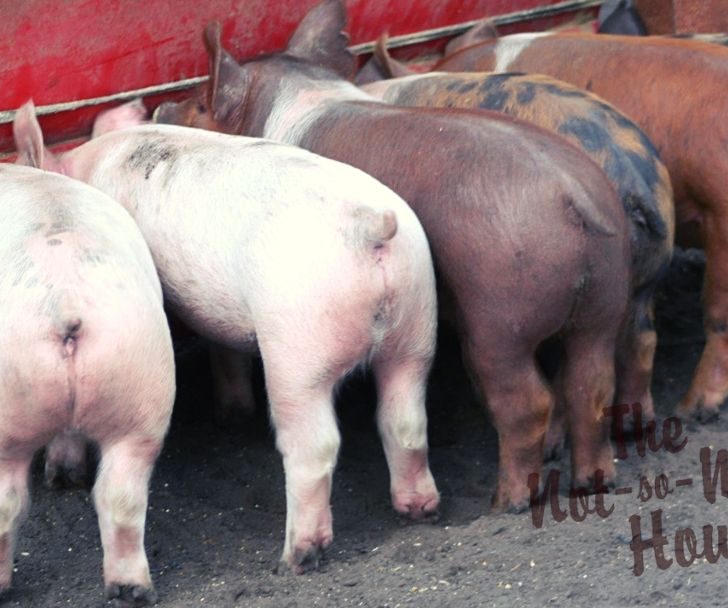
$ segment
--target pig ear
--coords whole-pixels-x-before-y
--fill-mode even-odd
[[[388,51],[387,46],[389,39],[387,33],[380,37],[375,46],[374,55],[381,66],[386,78],[399,77],[410,75],[416,73],[400,62],[392,58]]]
[[[343,30],[346,24],[346,13],[342,0],[324,0],[305,15],[290,39],[287,48],[288,54],[313,62],[318,65],[333,70],[346,79],[352,78],[356,65],[355,57],[347,50],[348,36]]]
[[[38,168],[42,168],[44,160],[44,153],[45,151],[42,132],[36,116],[34,104],[31,99],[17,111],[13,123],[13,133],[18,156],[16,163]]]
[[[221,25],[217,22],[212,22],[205,28],[204,39],[209,58],[208,106],[215,120],[224,123],[230,127],[236,127],[240,113],[240,109],[244,103],[248,89],[248,80],[237,62],[223,47],[221,41]]]
[[[378,60],[373,55],[362,67],[357,73],[354,82],[357,86],[362,86],[374,82],[380,81],[387,78],[387,74],[385,74]]]
[[[497,30],[494,21],[488,18],[477,23],[463,34],[450,40],[445,48],[444,56],[449,56],[462,49],[483,42],[498,38]]]

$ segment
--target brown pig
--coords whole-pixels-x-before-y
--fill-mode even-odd
[[[645,416],[655,416],[650,388],[656,339],[653,321],[653,294],[659,280],[671,259],[674,235],[674,207],[669,176],[653,145],[635,123],[597,96],[562,82],[543,75],[434,72],[419,75],[410,71],[408,76],[374,82],[362,87],[365,91],[384,101],[397,105],[495,110],[531,122],[565,137],[591,157],[604,171],[620,195],[629,223],[632,252],[632,294],[630,312],[618,349],[616,403],[642,403]],[[409,68],[390,57],[386,48],[386,36],[378,42],[368,73],[371,79],[377,70],[381,78],[406,74]]]
[[[704,319],[707,341],[689,390],[678,405],[678,412],[708,418],[715,416],[728,395],[728,192],[725,181],[728,170],[728,155],[725,148],[728,130],[724,117],[728,111],[728,104],[721,85],[728,80],[728,49],[698,41],[648,37],[572,34],[551,35],[542,33],[509,36],[468,47],[444,59],[434,69],[449,71],[523,71],[543,73],[594,92],[630,116],[654,142],[670,174],[675,195],[677,243],[687,245],[702,245],[706,251],[706,271],[704,293]]]
[[[284,52],[254,59],[239,66],[221,47],[217,23],[206,29],[206,42],[211,62],[211,78],[194,99],[180,105],[163,105],[157,110],[155,119],[274,139],[297,145],[363,169],[399,193],[414,208],[430,240],[444,308],[452,310],[466,359],[489,406],[499,435],[500,467],[493,505],[498,508],[523,509],[529,501],[528,477],[541,471],[543,442],[553,404],[552,392],[543,379],[534,357],[538,345],[551,336],[560,335],[566,347],[565,391],[573,445],[573,485],[589,486],[603,474],[608,482],[614,478],[614,463],[602,410],[613,398],[615,340],[626,308],[629,279],[629,241],[624,214],[615,191],[600,169],[568,142],[541,129],[499,114],[484,115],[467,111],[393,107],[376,101],[346,80],[353,73],[354,58],[346,49],[344,6],[339,0],[326,0],[311,11],[299,25]]]

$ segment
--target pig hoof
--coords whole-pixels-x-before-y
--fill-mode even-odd
[[[572,485],[572,492],[577,492],[589,494],[602,494],[612,492],[616,486],[615,480],[612,475],[606,478],[601,474],[597,475],[577,478]]]
[[[698,407],[692,414],[693,418],[700,424],[705,424],[712,423],[718,420],[719,416],[719,412],[718,408]]]
[[[323,558],[323,550],[321,546],[317,545],[312,545],[306,549],[297,549],[289,563],[289,560],[281,560],[274,572],[279,575],[284,575],[289,573],[300,574],[318,569]]]
[[[491,511],[494,513],[501,513],[517,515],[523,513],[528,509],[530,504],[528,499],[524,499],[516,501],[503,498],[501,499],[494,498],[491,505]]]
[[[136,585],[113,583],[106,587],[106,596],[113,606],[120,608],[134,608],[144,606],[153,605],[157,603],[157,595],[154,589]]]
[[[397,501],[395,504],[395,510],[401,515],[405,516],[411,520],[434,523],[439,520],[439,495],[429,497],[417,496],[411,496],[405,501]]]
[[[524,501],[524,502],[514,503],[508,504],[502,512],[513,515],[518,515],[524,513],[529,507],[529,503]]]

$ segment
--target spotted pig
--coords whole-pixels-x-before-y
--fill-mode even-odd
[[[604,171],[618,192],[629,222],[632,253],[632,293],[630,314],[622,335],[617,359],[618,364],[616,403],[640,402],[647,417],[655,415],[650,388],[656,339],[653,321],[653,295],[657,284],[670,262],[674,236],[674,206],[669,176],[652,143],[631,120],[595,95],[546,76],[509,73],[496,74],[431,72],[375,82],[364,86],[366,92],[386,102],[404,106],[451,107],[499,111],[531,122],[565,137],[593,159]],[[375,52],[374,65],[367,68],[370,79],[376,66],[381,77],[407,73],[407,67],[391,58],[386,49],[386,38],[380,38]]]
[[[629,244],[625,216],[616,193],[598,166],[562,138],[508,116],[451,109],[401,108],[381,103],[346,80],[353,74],[354,58],[346,49],[344,6],[339,0],[325,0],[305,16],[284,51],[238,64],[220,45],[220,25],[210,24],[205,35],[212,70],[209,83],[199,89],[196,97],[180,105],[162,105],[155,119],[274,139],[290,143],[359,167],[384,182],[409,202],[427,231],[439,275],[442,309],[452,311],[468,364],[492,412],[499,435],[500,462],[494,507],[518,510],[529,505],[528,477],[541,471],[543,442],[553,404],[552,390],[544,381],[533,356],[540,343],[557,333],[563,336],[569,354],[564,383],[573,444],[573,485],[592,488],[595,478],[613,479],[615,471],[603,409],[613,398],[615,341],[626,308],[629,285]]]

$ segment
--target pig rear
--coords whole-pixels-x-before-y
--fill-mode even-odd
[[[416,519],[427,519],[437,511],[440,498],[428,465],[425,403],[426,381],[435,347],[436,301],[434,273],[427,240],[417,217],[401,198],[362,171],[294,147],[271,142],[164,125],[148,125],[102,135],[55,159],[52,165],[110,195],[132,214],[152,251],[169,306],[193,329],[228,348],[227,355],[258,345],[262,357],[271,414],[286,475],[287,515],[282,567],[299,573],[317,565],[321,552],[332,542],[331,481],[340,442],[333,405],[335,388],[352,369],[369,364],[378,384],[377,420],[390,472],[390,487],[394,509]],[[23,107],[16,118],[16,133],[31,131],[30,138],[16,137],[22,157],[48,156],[31,108]]]
[[[161,290],[147,247],[129,215],[103,194],[70,179],[29,168],[7,166],[0,168],[0,219],[4,232],[0,255],[4,272],[0,280],[0,310],[5,322],[0,330],[0,496],[0,588],[10,586],[15,539],[20,521],[28,505],[28,469],[34,452],[59,433],[74,432],[99,444],[101,461],[94,493],[104,551],[104,577],[109,597],[135,598],[139,603],[155,599],[143,545],[148,479],[168,426],[174,394],[174,367],[170,336],[162,308]]]

